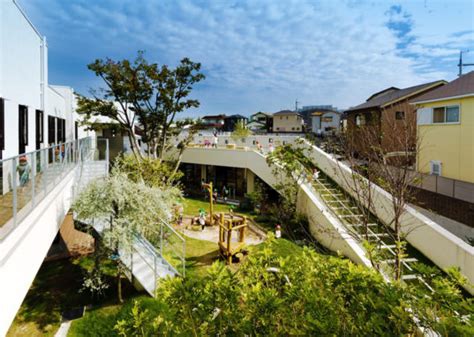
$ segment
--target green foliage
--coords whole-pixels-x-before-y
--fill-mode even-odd
[[[109,226],[103,230],[103,242],[113,250],[118,243],[125,249],[130,246],[133,232],[146,236],[150,233],[155,233],[158,229],[159,220],[170,221],[172,217],[172,207],[181,195],[180,191],[176,188],[160,188],[150,187],[142,181],[135,182],[129,179],[126,174],[118,171],[107,178],[93,181],[83,190],[74,203],[72,207],[76,213],[78,220],[105,219],[109,221]]]
[[[234,141],[240,140],[239,139],[245,138],[252,134],[252,132],[244,125],[243,121],[239,121],[236,123],[235,130],[232,132],[231,137]]]
[[[378,273],[340,258],[323,256],[310,249],[293,250],[290,256],[282,257],[274,253],[274,243],[270,242],[248,258],[237,272],[233,273],[221,263],[215,263],[205,276],[184,279],[178,278],[165,280],[159,285],[157,301],[164,310],[154,315],[139,303],[128,313],[126,318],[118,322],[116,329],[123,335],[143,335],[141,331],[154,335],[183,336],[225,336],[229,335],[268,336],[396,336],[414,334],[417,328],[413,318],[416,314],[421,326],[434,328],[445,333],[454,332],[458,335],[472,336],[472,302],[455,293],[441,293],[435,302],[425,296],[420,300],[415,288],[404,287],[397,283],[386,283]]]
[[[134,61],[126,60],[117,61],[110,59],[97,59],[87,67],[103,80],[105,87],[92,92],[93,98],[79,96],[77,112],[84,115],[84,122],[93,126],[95,122],[92,117],[104,116],[109,118],[127,132],[130,138],[133,152],[137,158],[142,158],[134,132],[136,122],[140,123],[143,133],[143,139],[148,145],[150,156],[162,159],[167,146],[170,142],[170,137],[176,129],[180,130],[182,125],[175,124],[176,115],[189,108],[195,108],[199,106],[199,100],[187,98],[195,85],[206,77],[200,72],[201,64],[193,62],[187,58],[183,58],[175,69],[164,65],[160,66],[155,63],[149,63],[144,57],[144,53],[139,51]]]
[[[115,161],[113,171],[114,172],[120,171],[127,175],[128,178],[134,182],[143,182],[150,187],[165,188],[171,185],[176,185],[178,180],[183,176],[181,171],[175,171],[175,165],[171,162],[150,158],[145,158],[138,162],[133,156],[127,155],[119,156]]]

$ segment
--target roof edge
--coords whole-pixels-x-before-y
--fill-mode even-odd
[[[474,97],[474,93],[471,93],[467,94],[461,95],[442,97],[444,98],[438,98],[429,100],[417,101],[410,102],[412,105],[428,103],[442,101],[454,99],[464,98],[469,97]]]
[[[427,90],[436,86],[440,86],[438,85],[442,83],[445,84],[449,83],[448,82],[444,80],[439,80],[439,81],[432,83],[430,86],[426,87],[423,88],[417,91],[413,92],[409,94],[398,98],[394,100],[388,102],[384,104],[380,105],[380,108],[384,108],[390,105],[407,98],[411,96],[415,95],[419,93]]]

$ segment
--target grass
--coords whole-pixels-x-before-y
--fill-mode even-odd
[[[192,198],[184,198],[183,202],[184,212],[185,215],[194,216],[198,216],[199,214],[199,209],[204,209],[208,214],[210,205],[209,202],[204,200]],[[215,213],[216,212],[228,212],[230,207],[230,205],[224,204],[219,204],[215,203],[213,208]]]
[[[61,318],[61,313],[65,310],[77,307],[89,305],[101,305],[114,303],[117,299],[115,278],[110,280],[111,284],[104,297],[100,298],[94,298],[87,292],[80,292],[82,285],[85,270],[85,266],[90,264],[90,257],[85,257],[78,260],[68,259],[43,263],[18,313],[7,334],[8,337],[26,336],[30,337],[43,336],[54,336],[60,324]],[[127,297],[136,296],[137,292],[126,280],[122,280],[124,296]]]

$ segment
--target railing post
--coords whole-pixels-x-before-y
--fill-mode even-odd
[[[153,293],[153,297],[156,297],[156,291],[158,279],[157,278],[157,263],[156,254],[153,254],[154,258],[154,271],[153,269],[154,277],[154,282]]]
[[[32,155],[32,160],[31,158],[32,166],[32,204],[34,208],[36,204],[35,199],[35,194],[36,176],[36,153],[35,151]]]
[[[14,227],[16,227],[17,219],[17,158],[15,157],[13,158],[12,159],[12,172],[11,174],[12,178],[13,206],[13,215]]]
[[[183,239],[183,253],[182,257],[183,267],[182,265],[183,269],[182,273],[183,279],[185,276],[185,269],[186,265],[185,267],[186,259],[186,243]]]
[[[162,259],[163,257],[163,223],[160,223],[160,253]]]
[[[105,139],[106,143],[106,171],[107,175],[109,171],[109,139]]]

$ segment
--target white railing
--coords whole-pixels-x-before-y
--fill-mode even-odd
[[[55,145],[9,158],[0,160],[0,240],[5,237],[22,222],[22,221],[55,187],[68,174],[76,167],[86,161],[97,159],[102,159],[108,162],[108,146],[106,145],[103,154],[99,152],[94,139],[89,137]]]

